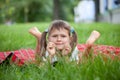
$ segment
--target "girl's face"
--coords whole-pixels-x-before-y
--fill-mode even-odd
[[[53,42],[58,50],[60,50],[64,49],[64,47],[65,45],[70,43],[70,37],[67,30],[65,29],[59,29],[61,30],[54,29],[49,36],[48,39],[49,42]]]

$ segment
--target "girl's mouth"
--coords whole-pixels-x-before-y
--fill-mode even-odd
[[[56,45],[60,45],[64,44],[60,42],[59,43],[55,43]]]

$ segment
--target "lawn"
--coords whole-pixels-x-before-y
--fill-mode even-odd
[[[60,62],[56,67],[52,67],[49,63],[47,63],[43,66],[40,66],[40,67],[33,64],[29,65],[24,65],[26,66],[19,67],[15,65],[5,65],[7,64],[0,65],[0,80],[120,80],[120,61],[116,59],[114,60],[109,59],[106,61],[102,60],[104,59],[100,57],[102,56],[99,56],[94,59],[94,61],[90,58],[85,60],[84,62],[78,65],[76,65],[76,63],[69,62],[67,63],[62,60]],[[35,49],[36,41],[34,37],[28,33],[28,31],[31,27],[36,26],[37,26],[40,31],[43,32],[49,25],[49,23],[41,22],[43,23],[28,23],[24,24],[20,23],[14,24],[12,26],[8,26],[1,24],[0,27],[0,51],[10,51],[19,49],[24,48],[30,48]],[[79,44],[84,44],[85,42],[89,36],[92,30],[97,30],[101,33],[101,37],[94,43],[97,44],[111,45],[115,46],[120,47],[120,24],[116,24],[100,23],[85,24],[83,23],[80,24],[70,23],[74,28],[76,31],[78,35],[78,40]]]

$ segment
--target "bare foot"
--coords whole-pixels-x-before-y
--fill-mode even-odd
[[[38,40],[40,38],[42,33],[39,31],[37,27],[33,27],[29,29],[29,33],[36,37]]]
[[[92,31],[92,33],[90,35],[90,36],[86,42],[86,44],[91,45],[100,37],[100,33],[97,31],[96,30]]]

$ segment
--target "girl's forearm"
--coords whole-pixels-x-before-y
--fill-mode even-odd
[[[53,59],[55,55],[49,55],[49,60],[51,64],[53,61]]]

